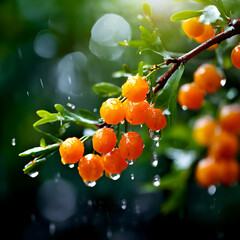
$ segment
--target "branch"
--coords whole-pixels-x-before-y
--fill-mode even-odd
[[[172,75],[179,67],[181,64],[185,64],[186,63],[191,59],[202,52],[215,44],[220,44],[221,42],[238,34],[240,34],[240,19],[237,18],[228,24],[230,27],[226,30],[225,31],[218,34],[212,38],[205,42],[200,45],[189,52],[185,54],[178,58],[170,59],[166,60],[165,64],[168,65],[172,63],[174,63],[170,69],[163,75],[157,80],[157,84],[153,91],[154,95],[155,94],[164,87],[164,86],[168,80]]]

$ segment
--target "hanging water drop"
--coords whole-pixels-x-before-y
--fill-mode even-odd
[[[216,191],[216,186],[214,185],[210,185],[212,186],[209,186],[207,190],[209,194],[210,195],[214,195]]]
[[[123,209],[124,211],[127,207],[127,203],[126,199],[122,199],[121,204],[122,211]]]
[[[182,108],[183,111],[186,111],[188,109],[187,106],[183,105]]]
[[[158,174],[154,176],[153,179],[153,184],[156,188],[157,187],[160,185],[160,176]]]
[[[156,148],[157,146],[158,148],[160,144],[159,141],[155,141]]]
[[[85,185],[89,187],[94,187],[96,185],[96,181],[87,181],[83,183],[85,184]]]
[[[129,165],[133,165],[134,163],[134,159],[126,159],[126,161],[128,164]]]
[[[50,235],[54,235],[56,231],[56,225],[54,223],[50,223],[49,226],[49,233]]]
[[[119,174],[109,174],[110,179],[114,180],[118,180],[119,179],[121,175]]]
[[[161,131],[160,130],[156,131],[153,131],[149,129],[148,134],[151,139],[155,141],[159,141],[161,138]]]
[[[171,115],[171,111],[170,113],[169,109],[165,109],[163,112],[164,115]]]
[[[16,139],[14,138],[12,138],[11,143],[12,146],[16,146]]]
[[[39,174],[39,172],[37,171],[33,171],[35,172],[29,172],[28,175],[32,178],[34,178],[38,176]]]

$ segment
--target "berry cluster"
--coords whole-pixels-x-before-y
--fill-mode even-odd
[[[228,186],[238,181],[239,177],[240,170],[238,161],[236,159],[236,155],[239,149],[239,141],[238,136],[240,133],[240,104],[234,103],[233,104],[227,105],[221,108],[218,119],[213,119],[211,116],[207,115],[200,118],[195,122],[193,129],[193,137],[197,143],[201,146],[208,147],[207,156],[198,162],[195,171],[195,176],[196,180],[201,186],[206,187],[220,183],[223,185]]]
[[[213,27],[209,24],[205,24],[199,21],[199,17],[193,17],[195,18],[191,18],[182,22],[182,28],[185,33],[189,38],[193,38],[194,40],[200,44],[201,44],[214,37],[215,36],[215,32]],[[218,45],[219,44],[214,44],[214,45],[208,48],[208,50],[214,50]]]
[[[126,120],[129,124],[134,125],[146,124],[151,131],[159,131],[164,128],[167,124],[166,118],[161,109],[154,108],[146,99],[149,90],[149,86],[146,79],[138,75],[128,77],[127,81],[122,86],[122,96],[119,98],[110,98],[103,102],[100,109],[101,118],[105,121],[95,133],[92,138],[92,144],[93,150],[97,153],[84,155],[84,146],[82,141],[75,137],[69,138],[62,142],[59,149],[63,165],[64,164],[73,164],[78,162],[78,168],[79,174],[82,178],[85,184],[92,187],[98,179],[102,176],[104,171],[107,176],[113,179],[119,177],[122,171],[126,169],[128,165],[131,165],[142,153],[144,145],[143,140],[137,132],[132,131],[123,133],[118,141],[116,134],[114,131],[114,126]]]
[[[183,84],[180,88],[178,94],[178,101],[181,106],[190,109],[194,109],[192,110],[198,109],[202,106],[204,99],[204,94],[211,94],[216,92],[225,82],[223,73],[219,70],[212,64],[203,64],[198,67],[198,69],[194,72],[193,79],[194,81],[190,83]]]

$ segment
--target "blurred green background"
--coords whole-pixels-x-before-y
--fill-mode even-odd
[[[172,161],[171,154],[165,154],[167,149],[183,149],[189,151],[193,147],[198,158],[204,153],[191,142],[191,123],[199,114],[216,111],[215,107],[220,101],[229,102],[239,99],[239,71],[230,66],[226,71],[228,81],[225,88],[206,102],[206,106],[202,112],[184,112],[179,108],[177,125],[167,128],[158,148],[148,136],[146,127],[135,129],[140,131],[145,143],[144,154],[124,172],[118,181],[112,181],[104,177],[98,181],[96,187],[90,189],[84,185],[76,170],[62,165],[58,154],[53,155],[43,164],[39,175],[35,179],[23,174],[22,168],[32,159],[19,158],[18,154],[26,149],[39,145],[39,141],[42,136],[33,129],[32,125],[38,118],[35,112],[41,108],[54,113],[53,104],[59,103],[65,106],[72,104],[77,108],[84,108],[97,113],[103,99],[92,93],[92,84],[103,81],[112,82],[120,86],[125,79],[112,79],[112,72],[120,70],[125,63],[135,70],[142,59],[150,64],[159,63],[163,60],[152,54],[137,54],[136,49],[125,48],[121,57],[114,61],[98,58],[90,52],[89,47],[92,26],[104,13],[115,13],[120,15],[131,25],[132,39],[140,39],[138,26],[142,23],[136,18],[141,11],[142,0],[116,0],[112,1],[102,0],[0,0],[0,97],[1,101],[0,190],[0,199],[3,234],[17,236],[21,239],[61,239],[87,236],[99,239],[151,239],[165,235],[200,238],[208,234],[208,238],[221,239],[235,234],[240,221],[240,190],[238,185],[228,188],[218,187],[216,193],[211,194],[197,186],[191,178],[188,188],[185,201],[181,210],[166,216],[160,213],[161,204],[170,194],[166,191],[143,192],[141,186],[147,182],[151,182],[155,175],[163,175],[169,171]],[[185,9],[200,9],[201,5],[195,3],[163,0],[148,0],[153,10],[153,17],[162,35],[162,40],[169,52],[186,52],[196,46],[194,42],[186,38],[182,32],[179,23],[171,23],[168,18],[175,12]],[[206,59],[214,58],[214,52],[206,52],[190,62],[185,71],[182,82],[191,81],[194,70]],[[240,16],[239,1],[226,1],[234,16]],[[73,135],[82,136],[84,129],[72,125],[64,137]],[[71,79],[66,80],[67,70],[72,71]],[[236,93],[233,98],[225,98],[231,91]],[[86,151],[92,151],[89,140],[86,144]],[[74,67],[69,66],[69,59],[74,59]],[[157,167],[151,164],[154,159],[158,159]]]

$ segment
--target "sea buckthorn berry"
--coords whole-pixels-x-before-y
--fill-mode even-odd
[[[216,127],[217,127],[217,123],[210,115],[206,115],[196,120],[196,121],[193,127],[193,137],[196,142],[201,146],[207,146],[211,144],[213,136],[214,136]]]
[[[164,128],[167,124],[166,118],[161,109],[158,109],[151,106],[151,107],[145,110],[144,115],[144,121],[149,129],[153,131],[158,131]]]
[[[204,31],[204,24],[200,22],[199,21],[199,17],[193,17],[195,18],[191,18],[182,22],[182,28],[186,35],[190,38],[192,38],[200,36]]]
[[[137,75],[136,76],[132,76],[128,77],[127,81],[123,84],[122,89],[122,95],[128,99],[130,101],[135,102],[139,102],[144,100],[145,99],[148,92],[148,83],[145,78],[142,77]]]
[[[204,98],[204,92],[195,85],[195,83],[186,83],[181,86],[178,93],[178,100],[179,104],[183,107],[184,106],[188,108],[189,109],[195,110],[200,108],[202,106]]]
[[[101,107],[100,110],[100,114],[107,124],[117,124],[124,120],[125,115],[124,110],[123,104],[122,103],[119,99],[115,98],[110,98],[103,102]]]
[[[120,174],[128,165],[125,159],[121,154],[120,150],[116,148],[113,149],[113,150],[105,155],[102,156],[102,162],[104,170],[109,174]]]
[[[103,174],[103,167],[101,161],[101,156],[100,156],[96,154],[88,154],[84,156],[83,156],[79,162],[78,167],[78,171],[84,182],[92,182],[98,180]]]
[[[134,160],[139,157],[142,153],[144,144],[143,145],[143,140],[139,134],[135,132],[128,132],[124,134],[123,134],[119,143],[119,149],[121,153],[122,156],[126,159],[130,160]]]
[[[240,104],[236,103],[232,104],[226,105],[225,106],[221,108],[219,116],[220,126],[221,124],[222,128],[233,133],[239,134],[240,132]]]
[[[239,142],[237,136],[229,132],[222,130],[217,130],[213,138],[212,137],[212,142],[209,148],[209,154],[217,159],[222,158],[230,158],[234,157],[237,153],[239,148]]]
[[[213,64],[202,64],[194,73],[194,81],[197,87],[198,87],[207,93],[213,93],[217,91],[221,86],[221,81],[223,78],[222,74],[220,74]]]
[[[117,140],[115,132],[110,128],[105,128],[99,129],[96,131],[92,139],[93,147],[94,150],[99,153],[104,154],[105,154],[111,151],[115,146],[117,142]]]
[[[240,44],[239,44],[234,48],[233,49],[231,53],[231,60],[233,64],[236,68],[240,69]]]
[[[59,151],[61,158],[61,160],[63,164],[71,164],[76,163],[80,160],[83,155],[84,151],[84,147],[83,143],[77,138],[76,137],[72,137],[68,138],[60,144]]]
[[[197,42],[201,44],[214,37],[215,36],[215,32],[213,27],[209,24],[204,24],[204,29],[203,33],[199,36],[194,38]],[[214,50],[218,45],[219,44],[214,44],[214,45],[208,48],[208,50]]]
[[[237,160],[233,158],[229,159],[221,159],[218,163],[219,180],[222,185],[229,186],[237,182],[239,178],[239,164]]]
[[[215,158],[207,157],[202,159],[197,163],[197,165],[195,171],[195,178],[197,183],[204,187],[209,187],[209,186],[217,184],[218,182],[219,177],[218,164],[214,159]]]
[[[143,124],[144,122],[144,113],[149,107],[149,103],[146,101],[145,101],[134,103],[127,100],[123,104],[125,108],[125,119],[132,125],[136,125]]]

